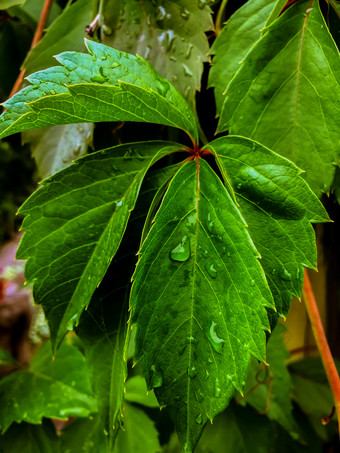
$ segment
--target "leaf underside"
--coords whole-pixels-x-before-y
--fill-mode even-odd
[[[324,192],[329,192],[335,170],[335,163],[339,163],[340,138],[338,119],[340,115],[340,62],[338,50],[328,30],[317,1],[299,1],[290,7],[269,28],[266,34],[252,49],[244,60],[239,70],[226,88],[224,103],[218,128],[219,132],[227,130],[231,133],[250,137],[295,162],[297,166],[306,171],[305,178],[318,197]]]

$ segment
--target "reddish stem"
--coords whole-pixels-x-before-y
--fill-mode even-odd
[[[303,293],[307,311],[311,324],[313,332],[328,379],[334,398],[336,411],[338,418],[339,436],[340,434],[340,381],[338,373],[330,350],[322,324],[320,316],[308,274],[306,269],[303,287]]]
[[[40,40],[43,33],[47,18],[52,4],[52,0],[45,0],[45,1],[40,17],[37,27],[34,34],[30,49],[31,50],[37,45]],[[10,93],[9,98],[10,98],[19,90],[22,83],[25,72],[25,69],[22,69]]]

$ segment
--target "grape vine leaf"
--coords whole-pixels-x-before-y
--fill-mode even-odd
[[[135,1],[103,0],[99,22],[101,29],[101,38],[102,42],[120,50],[135,53],[147,59],[163,77],[169,80],[191,104],[194,99],[196,90],[200,90],[204,62],[208,61],[209,44],[205,32],[213,28],[210,8],[203,2],[195,2],[187,0],[167,0],[157,4],[149,0]]]
[[[242,135],[256,140],[293,161],[298,166],[306,171],[305,178],[317,196],[329,191],[335,173],[335,164],[339,162],[340,136],[337,118],[340,114],[340,64],[339,53],[322,16],[317,0],[299,1],[286,10],[269,28],[267,32],[246,57],[238,72],[228,85],[218,128],[219,132],[227,130],[232,134]]]
[[[275,304],[278,314],[286,316],[288,312],[292,296],[300,297],[303,283],[303,266],[316,269],[316,257],[315,236],[311,222],[322,222],[329,221],[328,216],[322,205],[303,179],[301,170],[293,163],[256,142],[243,137],[227,136],[216,140],[207,145],[205,149],[210,150],[215,156],[227,186],[232,187],[240,210],[249,228],[249,232],[256,247],[261,256],[261,265],[265,272],[268,283],[274,298]]]
[[[259,363],[252,359],[246,385],[244,390],[245,398],[238,400],[243,404],[250,404],[258,412],[266,415],[269,419],[277,422],[292,435],[295,439],[299,436],[298,431],[299,431],[293,416],[291,396],[293,387],[291,376],[287,368],[286,362],[289,357],[289,353],[284,345],[282,335],[286,329],[279,323],[275,328],[268,342],[267,349],[267,359],[270,367],[259,368]]]
[[[39,173],[42,178],[46,178],[51,175],[71,164],[73,160],[82,156],[87,152],[88,146],[92,144],[92,140],[94,127],[93,123],[78,123],[51,127],[25,131],[22,135],[22,140],[23,144],[30,143],[31,153],[35,159]]]
[[[209,86],[214,88],[215,97],[217,112],[221,112],[223,103],[225,98],[224,93],[225,88],[238,70],[244,59],[254,45],[261,37],[261,31],[265,25],[267,20],[277,5],[277,0],[253,0],[242,5],[228,20],[225,26],[217,37],[212,46],[210,52],[214,56],[213,61],[213,65],[209,73]]]
[[[175,143],[154,141],[121,145],[91,154],[78,160],[72,165],[54,175],[43,182],[43,186],[38,190],[24,203],[19,212],[26,216],[21,227],[26,231],[18,248],[17,259],[28,259],[25,270],[26,280],[34,282],[33,293],[36,303],[42,304],[51,332],[52,345],[59,344],[68,330],[72,330],[77,323],[84,308],[88,306],[93,293],[105,274],[108,267],[119,246],[131,212],[134,207],[144,176],[151,165],[160,158],[183,147]]]
[[[25,70],[26,76],[32,73],[46,68],[54,64],[54,60],[53,56],[65,51],[82,51],[84,47],[85,28],[91,21],[93,17],[93,12],[95,4],[94,0],[76,0],[78,1],[66,7],[51,25],[38,43],[28,54],[22,65]]]
[[[43,417],[66,419],[71,416],[87,417],[90,413],[97,412],[97,405],[91,389],[84,356],[73,346],[66,344],[62,345],[57,354],[54,363],[52,360],[49,343],[46,343],[36,354],[27,370],[17,371],[7,376],[0,381],[0,397],[2,403],[0,407],[0,425],[3,432],[14,422],[19,423],[23,421],[31,423],[40,423]]]
[[[59,436],[58,438],[52,422],[47,419],[43,419],[41,425],[35,425],[27,423],[15,424],[12,425],[5,434],[0,435],[0,450],[4,453],[16,452],[27,453],[61,453]]]
[[[217,176],[204,160],[184,164],[172,180],[149,233],[140,251],[140,258],[134,275],[131,296],[132,323],[137,323],[136,340],[136,360],[141,359],[148,388],[153,388],[161,405],[167,405],[174,419],[177,431],[186,451],[191,451],[196,443],[207,419],[211,419],[226,406],[236,388],[242,391],[251,353],[259,360],[265,361],[265,330],[270,328],[265,307],[273,307],[273,300],[257,257],[257,252],[247,231],[245,223],[233,201]]]
[[[0,138],[29,129],[71,123],[107,121],[138,121],[162,124],[183,129],[195,140],[197,139],[197,125],[193,114],[189,105],[173,86],[159,75],[147,61],[140,57],[121,52],[101,44],[86,40],[86,46],[90,53],[64,52],[56,57],[61,66],[49,68],[30,75],[27,79],[31,85],[23,89],[3,104],[6,110],[0,117]]]

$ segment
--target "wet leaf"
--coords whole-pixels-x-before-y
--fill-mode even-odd
[[[135,53],[147,59],[161,75],[170,81],[188,101],[193,102],[196,90],[200,89],[204,62],[208,60],[209,45],[205,32],[213,28],[210,10],[208,6],[209,2],[201,2],[186,0],[166,0],[161,2],[128,0],[123,2],[119,0],[103,0],[100,19],[102,42],[120,50]]]
[[[43,182],[43,186],[30,197],[19,211],[26,216],[22,226],[25,232],[17,253],[18,258],[27,260],[25,272],[27,280],[34,282],[33,293],[35,301],[42,304],[50,327],[52,343],[58,345],[67,331],[72,329],[78,322],[83,309],[88,306],[93,293],[102,280],[123,236],[130,213],[134,207],[143,179],[148,169],[154,162],[167,154],[178,150],[182,146],[168,142],[145,142],[119,146],[91,154],[80,159],[70,166]]]

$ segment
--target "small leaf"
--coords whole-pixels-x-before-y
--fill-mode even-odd
[[[195,92],[200,89],[204,62],[208,61],[209,44],[205,32],[213,28],[210,9],[207,7],[201,8],[199,2],[187,0],[168,0],[157,5],[147,0],[138,1],[130,0],[122,2],[118,0],[103,0],[99,22],[101,26],[101,36],[102,42],[123,51],[137,54],[147,59],[163,77],[169,80],[190,103],[194,102]]]
[[[248,54],[239,70],[226,89],[226,96],[218,128],[219,132],[229,130],[230,134],[242,135],[253,139],[295,162],[297,166],[306,171],[305,178],[314,192],[319,196],[324,192],[329,192],[335,171],[335,163],[339,161],[339,147],[340,137],[338,123],[340,112],[340,60],[338,51],[321,13],[318,2],[308,0],[297,2],[287,9],[269,28],[267,32]]]
[[[26,280],[34,282],[33,293],[35,301],[42,304],[50,327],[52,344],[59,344],[67,331],[77,324],[82,311],[89,303],[93,293],[105,274],[108,267],[120,244],[130,213],[133,209],[144,177],[149,167],[157,160],[169,153],[177,151],[182,146],[169,142],[145,142],[119,146],[91,154],[80,159],[72,165],[46,180],[41,188],[32,195],[21,208],[19,212],[26,216],[22,226],[26,232],[23,237],[17,253],[18,258],[28,260],[25,268]]]
[[[132,322],[137,322],[136,343],[136,360],[141,359],[148,387],[153,388],[161,405],[167,405],[172,414],[179,437],[189,452],[194,447],[206,422],[225,408],[236,388],[242,391],[251,353],[260,360],[265,360],[265,334],[263,330],[270,328],[264,307],[271,307],[273,302],[244,221],[230,196],[216,175],[205,161],[189,162],[182,166],[171,182],[151,229],[140,251],[140,259],[135,273],[131,296]],[[183,245],[186,259],[172,256],[172,251]],[[190,244],[188,257],[183,243]]]
[[[314,231],[310,223],[329,221],[328,216],[322,205],[302,178],[301,171],[293,163],[264,147],[258,143],[242,137],[228,136],[213,141],[205,147],[213,152],[227,185],[233,188],[239,208],[249,227],[249,233],[261,257],[261,265],[266,273],[266,277],[275,301],[276,308],[279,314],[286,316],[288,312],[292,296],[300,297],[303,283],[303,266],[316,269],[316,252]]]
[[[32,85],[25,88],[4,103],[6,110],[0,117],[0,138],[29,129],[62,124],[85,122],[116,121],[138,121],[162,124],[180,128],[187,132],[193,140],[197,140],[197,128],[195,119],[189,105],[171,84],[160,76],[146,60],[111,48],[95,42],[86,40],[86,45],[91,55],[74,52],[65,52],[56,57],[62,66],[50,68],[30,75],[27,79]]]
[[[84,356],[74,347],[64,344],[60,349],[53,363],[48,342],[39,351],[34,358],[29,369],[12,373],[0,381],[0,398],[2,402],[0,409],[0,425],[3,432],[14,422],[19,423],[23,421],[31,423],[40,423],[43,417],[66,419],[70,416],[85,417],[98,409],[90,388]]]
[[[141,376],[134,376],[127,380],[125,388],[126,388],[125,401],[133,403],[137,403],[145,406],[154,408],[159,407],[159,405],[153,391],[148,392],[146,386],[145,379]]]
[[[72,124],[26,131],[22,135],[22,139],[23,143],[30,143],[32,156],[35,158],[40,176],[46,178],[51,175],[71,164],[73,160],[80,157],[86,153],[88,147],[92,142],[93,131],[94,127],[93,123],[81,123],[79,124]]]

